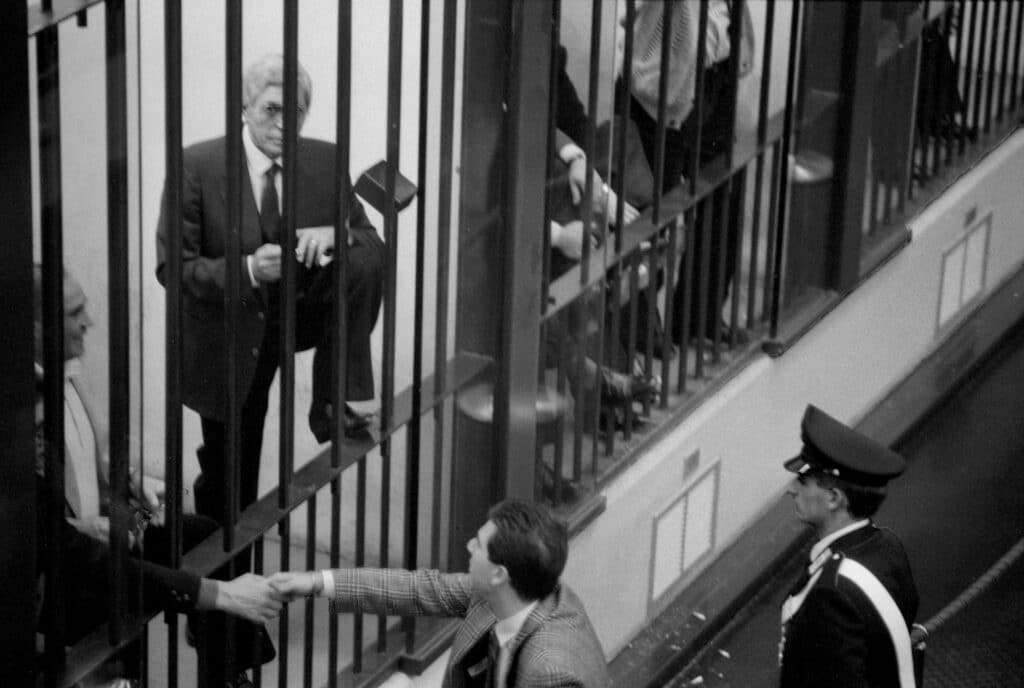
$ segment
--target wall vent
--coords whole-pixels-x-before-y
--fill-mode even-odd
[[[715,545],[719,474],[719,462],[716,461],[655,516],[652,529],[652,548],[651,579],[649,605],[655,605],[668,594],[673,593],[688,572],[699,562],[713,551]]]
[[[943,331],[960,314],[983,294],[986,283],[987,262],[992,216],[991,212],[973,226],[948,249],[943,254],[941,268],[941,279],[936,330]]]

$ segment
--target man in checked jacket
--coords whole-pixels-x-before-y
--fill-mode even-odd
[[[610,684],[604,654],[579,597],[558,580],[567,559],[567,530],[543,507],[523,500],[507,500],[490,509],[489,518],[466,545],[470,554],[469,573],[447,574],[434,570],[346,569],[274,574],[270,584],[290,599],[312,595],[327,596],[335,612],[359,611],[403,616],[420,615],[460,617],[464,619],[455,635],[443,683],[444,688],[549,688],[560,687],[605,688]]]

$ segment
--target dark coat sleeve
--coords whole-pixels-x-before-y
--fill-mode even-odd
[[[567,135],[580,146],[584,144],[588,119],[585,108],[567,72],[567,49],[563,46],[559,46],[557,51],[558,69],[556,109],[556,128]]]
[[[186,149],[183,159],[182,200],[182,252],[184,289],[195,298],[207,301],[223,301],[226,282],[226,259],[222,252],[218,255],[211,255],[203,248],[211,241],[226,242],[225,229],[226,217],[205,217],[212,199],[204,199],[204,194],[216,193],[212,189],[223,180],[223,156],[216,153],[215,145],[223,146],[223,140],[216,142],[208,142]],[[166,285],[166,266],[168,229],[166,186],[161,201],[161,208],[157,230],[157,257],[156,276],[161,285]],[[243,250],[241,270],[246,274],[245,250]],[[251,289],[248,279],[242,279],[243,289]],[[243,175],[242,183],[248,185],[248,177]]]

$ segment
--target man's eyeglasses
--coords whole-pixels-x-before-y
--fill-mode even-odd
[[[283,117],[283,113],[284,109],[282,105],[277,103],[265,103],[257,109],[261,118],[266,121],[275,120],[279,117]],[[300,118],[304,117],[306,114],[306,109],[301,106],[297,108],[297,113]]]

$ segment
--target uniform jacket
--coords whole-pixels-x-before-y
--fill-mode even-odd
[[[489,663],[487,656],[489,632],[497,620],[488,605],[473,593],[468,574],[446,574],[431,570],[406,571],[387,569],[346,569],[334,571],[335,595],[332,607],[336,611],[362,611],[395,615],[422,615],[460,617],[464,619],[456,633],[443,683],[444,688],[486,687]],[[610,684],[603,652],[580,600],[567,586],[561,585],[539,602],[509,646],[511,658],[506,681],[507,688],[606,688]]]
[[[841,557],[849,557],[868,568],[892,595],[909,628],[915,617],[918,606],[918,595],[903,546],[892,532],[869,525],[839,538],[829,548],[832,553],[821,568],[821,574],[811,586],[799,608],[784,626],[780,651],[781,671],[780,688],[793,688],[829,686],[835,688],[898,688],[899,682],[893,645],[885,626],[872,603],[856,584],[838,574]],[[802,591],[808,580],[806,573],[790,593],[795,596]]]
[[[205,418],[223,420],[226,400],[224,378],[225,369],[224,304],[226,277],[227,211],[226,140],[222,137],[193,145],[183,152],[183,294],[183,402]],[[241,249],[242,254],[241,321],[237,334],[237,354],[239,383],[243,399],[251,384],[268,316],[266,294],[251,286],[244,258],[264,243],[259,223],[258,201],[253,196],[243,155],[241,176],[242,188]],[[299,138],[296,165],[295,204],[296,228],[333,224],[334,145],[324,141]],[[378,248],[383,256],[383,245],[356,196],[351,194],[348,223],[353,242]],[[166,203],[162,201],[157,233],[157,279],[166,285],[167,228]],[[356,370],[373,371],[368,360],[355,365]]]

